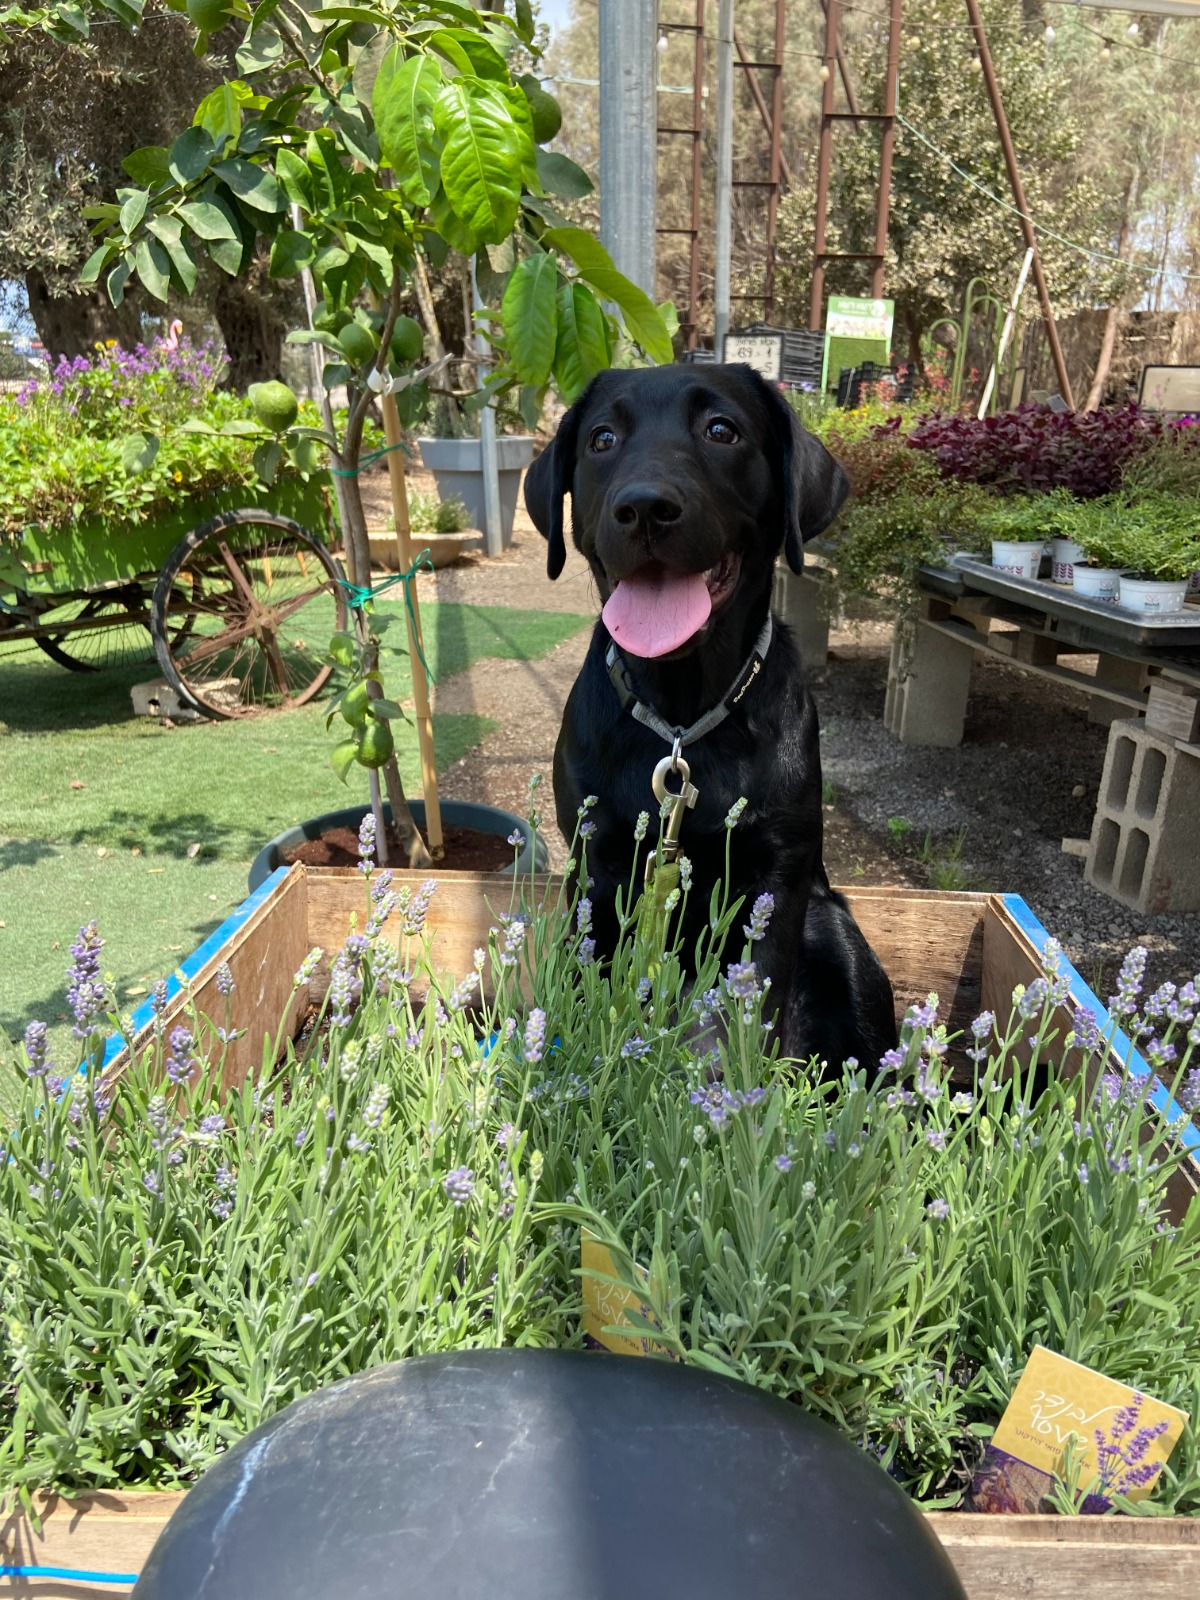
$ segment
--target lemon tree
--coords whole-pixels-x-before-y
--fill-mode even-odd
[[[287,454],[296,471],[313,471],[315,451],[325,451],[340,480],[343,542],[352,584],[370,590],[369,548],[357,476],[367,412],[373,395],[392,390],[402,409],[420,390],[424,335],[398,308],[421,258],[438,265],[451,250],[475,258],[477,280],[492,309],[496,364],[477,405],[513,390],[531,426],[551,385],[569,402],[611,361],[619,343],[655,362],[673,358],[669,329],[648,296],[620,274],[593,235],[570,224],[559,203],[590,191],[588,176],[564,155],[543,148],[561,125],[561,110],[538,78],[534,18],[528,0],[515,0],[513,15],[477,10],[463,0],[366,0],[324,5],[304,0],[166,0],[192,20],[199,54],[217,28],[242,27],[237,76],[217,85],[170,144],[133,151],[124,163],[132,182],[88,212],[97,243],[81,277],[104,285],[116,305],[135,281],[154,301],[193,291],[202,257],[233,279],[266,265],[277,279],[310,273],[318,296],[312,327],[289,336],[319,346],[326,388],[347,385],[352,403],[338,436],[297,424],[293,395],[281,384],[257,385],[242,429],[261,430],[255,465],[269,481]],[[398,709],[383,695],[369,604],[356,610],[356,638],[346,661],[369,704],[334,764],[379,767],[412,864],[428,860],[404,800],[389,725]],[[86,37],[93,17],[139,25],[146,0],[56,0],[37,8],[0,2],[0,32],[36,28],[75,40]]]

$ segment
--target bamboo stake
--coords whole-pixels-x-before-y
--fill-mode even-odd
[[[426,832],[430,853],[436,863],[444,857],[444,846],[428,684],[422,657],[423,645],[415,574],[408,586],[412,603],[405,610],[426,815]],[[399,448],[401,431],[394,395],[380,397],[386,440],[389,447],[387,458],[393,508],[399,572],[409,572],[412,566],[411,529],[409,519],[404,454]]]

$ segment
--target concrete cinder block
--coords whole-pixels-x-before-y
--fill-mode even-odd
[[[1200,758],[1177,747],[1173,739],[1150,730],[1139,717],[1112,723],[1085,871],[1088,882],[1140,913],[1200,911]]]
[[[911,745],[952,748],[962,743],[974,649],[919,621],[911,655],[907,658],[899,632],[894,638],[889,666],[884,718],[886,728],[904,742]]]
[[[830,620],[824,601],[824,582],[806,572],[796,575],[781,561],[775,566],[772,596],[772,608],[776,615],[793,630],[803,665],[808,669],[814,670],[824,667],[828,659]]]

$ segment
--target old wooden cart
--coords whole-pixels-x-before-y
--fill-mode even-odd
[[[18,566],[0,574],[0,647],[26,643],[70,670],[91,671],[155,658],[181,702],[216,718],[237,717],[259,709],[303,704],[319,691],[332,670],[325,656],[329,636],[347,623],[343,571],[327,545],[329,517],[323,480],[287,478],[270,490],[227,489],[132,527],[95,517],[62,527],[27,529],[16,551]]]

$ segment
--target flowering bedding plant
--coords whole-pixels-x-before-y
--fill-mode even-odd
[[[96,1073],[106,1037],[117,1027],[94,924],[79,935],[68,985],[80,1060],[50,1061],[45,1030],[32,1024],[21,1052],[25,1090],[0,1162],[0,1489],[187,1485],[229,1443],[289,1401],[351,1372],[411,1354],[460,1346],[576,1344],[580,1338],[579,1228],[595,1234],[648,1314],[654,1341],[679,1359],[740,1377],[827,1417],[927,1504],[956,1505],[1035,1342],[1192,1412],[1152,1509],[1200,1513],[1200,1386],[1193,1339],[1200,1314],[1200,1203],[1175,1227],[1165,1219],[1166,1187],[1179,1157],[1139,1081],[1086,1011],[1061,1038],[1052,1020],[1068,995],[1056,947],[1046,949],[1047,976],[1016,992],[1011,1017],[979,1016],[961,1040],[950,1039],[934,996],[912,1009],[881,1071],[779,1061],[754,951],[773,914],[769,895],[745,908],[714,892],[695,983],[684,983],[676,951],[649,947],[630,891],[623,941],[610,969],[596,963],[587,896],[528,911],[518,889],[467,973],[451,983],[400,957],[395,930],[419,942],[437,887],[401,888],[374,864],[371,818],[363,825],[363,918],[331,960],[328,992],[297,1038],[269,1040],[261,1070],[236,1093],[219,1091],[231,1012],[164,1023],[165,987],[156,994],[153,1038],[117,1076]],[[1145,951],[1132,953],[1111,1005],[1185,1104],[1200,1103],[1196,986],[1142,993]],[[1033,1078],[1071,1048],[1083,1051],[1089,1071],[1032,1095]],[[722,969],[713,953],[734,921],[744,934],[741,958]],[[314,950],[295,977],[307,984],[323,959]]]
[[[189,420],[226,428],[244,423],[245,407],[240,397],[217,388],[224,374],[224,358],[210,345],[195,345],[182,336],[173,348],[165,341],[127,351],[113,343],[97,347],[90,357],[61,358],[45,378],[33,379],[17,392],[0,396],[0,538],[14,544],[28,525],[57,526],[101,516],[108,522],[139,523],[176,506],[185,498],[230,485],[256,486],[255,437],[178,431]],[[162,438],[162,447],[150,461],[135,460],[129,444],[149,433]]]

